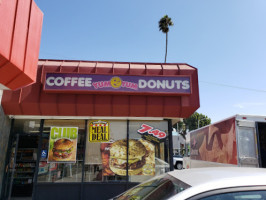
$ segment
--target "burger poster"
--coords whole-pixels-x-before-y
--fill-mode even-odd
[[[76,162],[77,143],[78,135],[78,127],[51,127],[50,131],[49,146],[48,154],[48,158],[47,162],[60,162],[62,163],[67,162]]]
[[[101,146],[102,163],[103,169],[103,176],[112,176],[116,175],[125,176],[127,175],[127,159],[128,161],[128,176],[137,175],[144,175],[155,176],[155,146],[151,142],[142,139],[138,140],[134,139],[129,139],[128,144],[129,144],[128,151],[128,159],[127,156],[127,140],[125,139],[123,140],[119,140],[112,143],[102,143]]]

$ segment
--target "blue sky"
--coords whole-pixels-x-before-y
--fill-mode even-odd
[[[164,62],[165,48],[165,34],[158,31],[158,21],[166,14],[173,19],[174,27],[170,26],[167,63],[186,63],[198,68],[199,78],[200,101],[201,107],[197,111],[208,116],[215,122],[236,114],[266,115],[266,0],[166,0],[162,1],[156,0],[136,0],[132,1],[126,0],[80,0],[76,1],[64,0],[47,1],[43,0],[34,0],[44,13],[44,19],[40,52],[39,57],[43,59],[66,59],[100,61],[151,62]]]

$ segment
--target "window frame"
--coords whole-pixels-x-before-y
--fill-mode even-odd
[[[231,193],[242,192],[256,191],[260,191],[262,190],[266,191],[266,186],[241,186],[239,187],[223,188],[209,191],[197,194],[192,197],[191,197],[186,200],[197,200],[202,198],[206,198],[214,195],[223,194]]]
[[[32,190],[35,190],[35,186],[40,183],[41,184],[61,184],[63,183],[47,182],[39,182],[38,180],[38,176],[39,164],[41,160],[41,149],[43,141],[44,135],[44,129],[45,121],[48,120],[76,120],[71,118],[69,119],[62,119],[58,118],[60,119],[37,119],[40,120],[39,135],[39,142],[38,147],[37,162],[36,169],[33,182],[34,184],[34,189]],[[158,120],[158,122],[165,121],[167,122],[168,126],[168,134],[167,139],[164,143],[164,147],[166,155],[164,161],[169,163],[170,169],[171,171],[173,167],[171,164],[172,158],[171,160],[171,155],[173,155],[173,149],[171,149],[172,135],[172,123],[171,119],[164,119],[162,120]],[[77,183],[88,183],[92,184],[97,182],[92,181],[88,182],[84,180],[85,166],[85,157],[86,145],[86,141],[88,134],[88,123],[89,119],[80,119],[78,120],[83,120],[85,132],[84,137],[86,139],[82,142],[84,143],[82,169],[82,176],[80,182],[66,182],[66,184]],[[142,121],[144,122],[152,120],[153,121],[152,119],[143,120],[139,119],[133,120],[126,119],[122,121],[125,121],[127,124],[127,132],[126,134],[127,144],[130,138],[129,128],[131,120],[132,121]],[[116,181],[116,183],[125,183],[126,184],[130,182],[131,183],[128,173],[128,161],[127,163],[127,169],[126,180],[118,181]],[[101,181],[96,184],[102,183],[106,184],[107,183],[111,183],[109,184],[115,183],[115,182],[109,181],[111,182],[105,181]],[[105,120],[114,120],[107,117]],[[127,155],[128,153],[128,143],[127,145]],[[20,119],[14,119],[14,122]],[[26,120],[30,120],[32,119],[28,119]],[[13,124],[11,128],[14,126]],[[135,182],[138,183],[140,182]]]

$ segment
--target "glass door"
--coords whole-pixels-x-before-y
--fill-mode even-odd
[[[39,136],[25,135],[20,135],[19,137],[16,154],[16,159],[13,178],[12,192],[11,195],[13,197],[31,197],[32,195],[33,186],[33,182],[36,165],[37,158],[38,144]]]
[[[32,196],[34,175],[36,166],[37,156],[38,144],[39,136],[26,134],[21,135],[17,134],[13,138],[12,143],[11,154],[8,166],[7,179],[7,185],[5,193],[6,199],[11,199],[19,197],[28,197],[30,200]]]

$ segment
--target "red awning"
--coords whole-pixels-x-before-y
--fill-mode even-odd
[[[49,116],[100,116],[123,117],[154,117],[177,118],[187,118],[199,108],[199,94],[197,69],[186,64],[174,63],[176,64],[148,63],[107,62],[71,61],[49,60],[40,60],[39,63],[36,83],[15,91],[4,91],[2,99],[2,105],[6,115],[26,115]],[[43,90],[44,79],[47,72],[76,73],[96,74],[119,75],[152,76],[191,76],[191,94],[187,95],[173,96],[168,96],[164,94],[158,95],[138,95],[116,94],[84,94],[62,93],[48,93]]]
[[[36,79],[37,67],[41,36],[43,14],[33,0],[1,0],[0,3],[0,89],[10,89],[14,90],[33,83]]]

